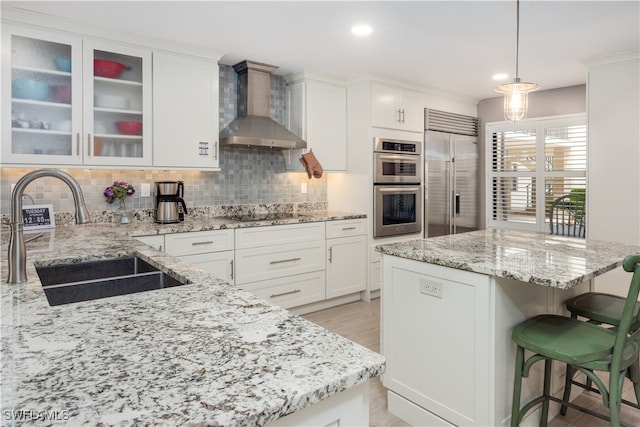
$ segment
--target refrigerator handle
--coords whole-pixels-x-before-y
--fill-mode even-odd
[[[455,214],[458,215],[460,214],[460,194],[459,192],[455,192]]]

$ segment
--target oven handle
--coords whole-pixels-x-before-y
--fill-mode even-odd
[[[376,157],[379,159],[388,160],[397,160],[401,161],[401,160],[414,162],[418,163],[419,162],[419,158],[417,154],[384,154],[376,153]]]
[[[394,192],[395,193],[401,192],[402,193],[408,193],[419,192],[419,186],[415,186],[411,185],[413,186],[396,187],[382,186],[377,186],[377,191],[384,193]],[[407,188],[407,187],[413,187],[408,189]]]

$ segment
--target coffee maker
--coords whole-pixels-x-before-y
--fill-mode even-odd
[[[184,216],[187,212],[186,204],[183,199],[184,185],[182,181],[161,181],[156,183],[156,212],[155,223],[177,223],[184,220]]]

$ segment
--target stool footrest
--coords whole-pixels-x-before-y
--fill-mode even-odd
[[[590,415],[610,422],[610,417],[602,413],[594,411],[590,409],[576,404],[572,402],[566,402],[561,399],[554,396],[549,396],[548,399],[556,403],[562,404]],[[620,422],[621,427],[634,427],[634,426]]]
[[[571,384],[582,388],[587,391],[593,392],[598,394],[601,395],[601,393],[599,389],[593,387],[589,387],[585,384],[575,380],[571,380]],[[640,405],[622,398],[620,402],[629,406],[640,410]],[[568,403],[567,406],[571,406]]]

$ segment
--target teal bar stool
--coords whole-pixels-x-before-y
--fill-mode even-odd
[[[626,298],[611,294],[594,292],[589,292],[575,296],[566,302],[566,308],[571,313],[571,317],[575,319],[579,317],[586,318],[590,323],[618,326],[620,321],[626,300]],[[640,303],[635,303],[634,316],[640,311]],[[631,326],[634,331],[640,327],[640,321],[637,321]]]
[[[628,272],[633,272],[631,282],[618,327],[610,329],[567,317],[555,315],[539,315],[520,323],[513,329],[512,337],[517,346],[511,423],[512,427],[518,426],[526,413],[537,405],[542,404],[540,426],[546,426],[550,401],[571,407],[602,419],[609,420],[612,426],[620,426],[620,415],[622,386],[626,373],[634,384],[636,399],[640,403],[640,329],[633,330],[632,326],[640,321],[639,314],[635,309],[640,289],[640,255],[630,255],[623,261],[623,268]],[[583,372],[597,387],[602,396],[603,405],[609,409],[610,416],[591,410],[568,401],[566,390],[562,399],[553,396],[550,391],[553,360],[569,365],[573,371]],[[544,379],[542,395],[521,406],[521,396],[522,378],[528,377],[531,368],[537,361],[544,361]],[[594,372],[609,372],[609,382],[608,387]],[[525,361],[525,349],[533,353]]]
[[[566,302],[566,308],[570,312],[573,319],[581,318],[585,318],[588,322],[606,327],[617,327],[620,322],[626,300],[625,298],[615,295],[604,293],[589,292],[575,296]],[[592,386],[592,381],[587,377],[585,384],[572,379],[575,373],[568,364],[567,366],[565,388],[565,396],[570,396],[572,385],[576,385],[587,390],[598,392]],[[633,318],[637,319],[637,315],[640,310],[640,301],[635,306]],[[634,331],[640,328],[640,321],[635,321],[630,327]],[[562,404],[561,411],[561,415],[566,415],[567,406]],[[623,400],[622,402],[640,409],[637,404]]]

